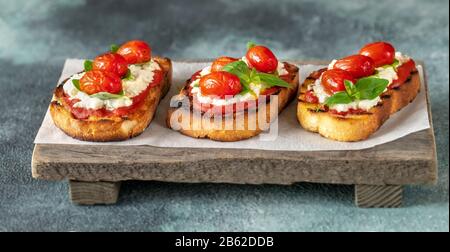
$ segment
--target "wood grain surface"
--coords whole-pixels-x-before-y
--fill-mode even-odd
[[[42,144],[35,145],[32,161],[32,173],[34,178],[50,180],[104,181],[147,180],[178,182],[206,182],[252,184],[291,184],[297,182],[309,182],[366,185],[398,185],[435,183],[437,179],[437,166],[434,133],[432,128],[414,133],[392,142],[369,149],[353,151],[312,151],[314,152],[220,149],[174,148],[166,148],[147,146],[104,146],[93,145],[89,146]],[[304,62],[292,61],[300,65],[307,63],[325,63],[323,62]]]
[[[385,186],[369,185],[355,185],[355,203],[358,207],[367,208],[378,208],[382,207],[387,208],[394,208],[402,206],[402,186],[396,185]]]
[[[71,180],[69,183],[69,192],[72,203],[83,205],[106,204],[113,204],[117,202],[118,197],[120,189],[120,182],[97,182],[93,183],[91,182],[75,181]]]

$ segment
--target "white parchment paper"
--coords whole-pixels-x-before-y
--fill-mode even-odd
[[[165,120],[170,98],[178,92],[186,80],[196,71],[209,64],[207,63],[197,63],[173,62],[173,86],[158,108],[154,119],[149,127],[138,137],[124,141],[118,142],[99,143],[79,141],[66,135],[54,125],[48,110],[34,142],[36,144],[66,144],[89,145],[148,145],[160,147],[184,147],[207,148],[225,148],[302,151],[333,150],[350,150],[370,148],[374,146],[392,141],[407,135],[430,127],[428,116],[422,67],[418,66],[421,79],[421,91],[413,102],[394,115],[374,134],[367,140],[351,143],[346,143],[329,140],[317,134],[308,132],[299,125],[296,115],[296,99],[280,114],[278,121],[278,135],[274,140],[266,141],[258,136],[247,140],[226,143],[213,141],[206,139],[194,139],[183,135],[166,127]],[[83,60],[75,59],[68,59],[65,63],[59,82],[73,74],[82,70],[83,66]],[[313,71],[324,66],[310,65],[301,65],[300,70],[300,83]]]

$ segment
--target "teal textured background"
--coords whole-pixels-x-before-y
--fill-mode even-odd
[[[74,0],[48,1],[26,0],[14,1],[0,0],[0,148],[0,231],[37,230],[53,231],[58,230],[136,230],[161,231],[449,231],[449,225],[449,138],[449,46],[449,2],[445,0],[357,1],[142,1],[92,1]],[[154,182],[127,182],[123,184],[120,200],[116,206],[76,207],[69,202],[67,183],[32,180],[30,167],[33,141],[44,115],[65,59],[70,57],[89,58],[105,50],[112,43],[119,43],[132,38],[145,39],[151,43],[155,54],[168,56],[174,59],[211,58],[222,55],[240,56],[244,53],[245,43],[250,39],[270,46],[279,58],[302,59],[333,59],[356,52],[363,44],[376,40],[390,40],[399,50],[426,62],[431,95],[434,128],[436,133],[439,164],[439,181],[437,186],[407,186],[404,194],[405,206],[399,209],[359,209],[354,207],[352,186],[298,184],[291,186],[262,185],[258,186],[216,184],[174,184]]]

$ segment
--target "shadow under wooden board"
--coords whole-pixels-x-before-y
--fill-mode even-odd
[[[34,178],[48,180],[68,180],[70,185],[70,196],[73,203],[80,204],[112,204],[117,202],[121,181],[136,180],[194,183],[275,184],[288,185],[299,182],[307,182],[355,185],[355,204],[360,207],[399,207],[402,203],[402,189],[403,185],[434,184],[437,180],[437,170],[436,151],[433,126],[428,129],[414,133],[397,140],[368,149],[347,151],[281,151],[238,149],[210,149],[206,151],[201,148],[170,148],[147,146],[127,146],[126,151],[122,146],[35,144],[32,160],[32,174]],[[428,112],[431,124],[431,114],[424,66],[425,91],[427,95]],[[326,62],[312,62],[290,61],[299,65],[312,63],[321,64]]]

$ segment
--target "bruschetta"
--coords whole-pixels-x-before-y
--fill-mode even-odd
[[[98,56],[92,61],[84,61],[84,71],[73,75],[59,84],[55,90],[50,107],[50,113],[55,125],[68,135],[79,140],[100,142],[124,140],[141,134],[148,126],[152,120],[159,102],[169,89],[172,77],[172,66],[169,58],[152,57],[150,47],[145,41],[134,40],[125,43],[120,46],[112,46],[111,51]]]
[[[339,141],[360,141],[368,138],[394,113],[406,106],[414,100],[420,90],[420,78],[413,59],[397,51],[389,42],[375,42],[365,46],[356,54],[337,60],[333,60],[328,67],[312,73],[301,85],[298,99],[297,116],[302,127],[309,131],[316,132],[327,138]]]
[[[268,47],[249,43],[247,47],[247,53],[243,58],[219,57],[210,65],[193,74],[183,87],[178,95],[172,98],[172,107],[168,110],[167,121],[168,127],[178,131],[185,135],[195,138],[206,138],[217,141],[229,142],[243,140],[253,137],[270,128],[270,123],[276,119],[278,115],[297,94],[299,79],[298,67],[286,62],[280,62]],[[221,118],[217,124],[217,117]]]

